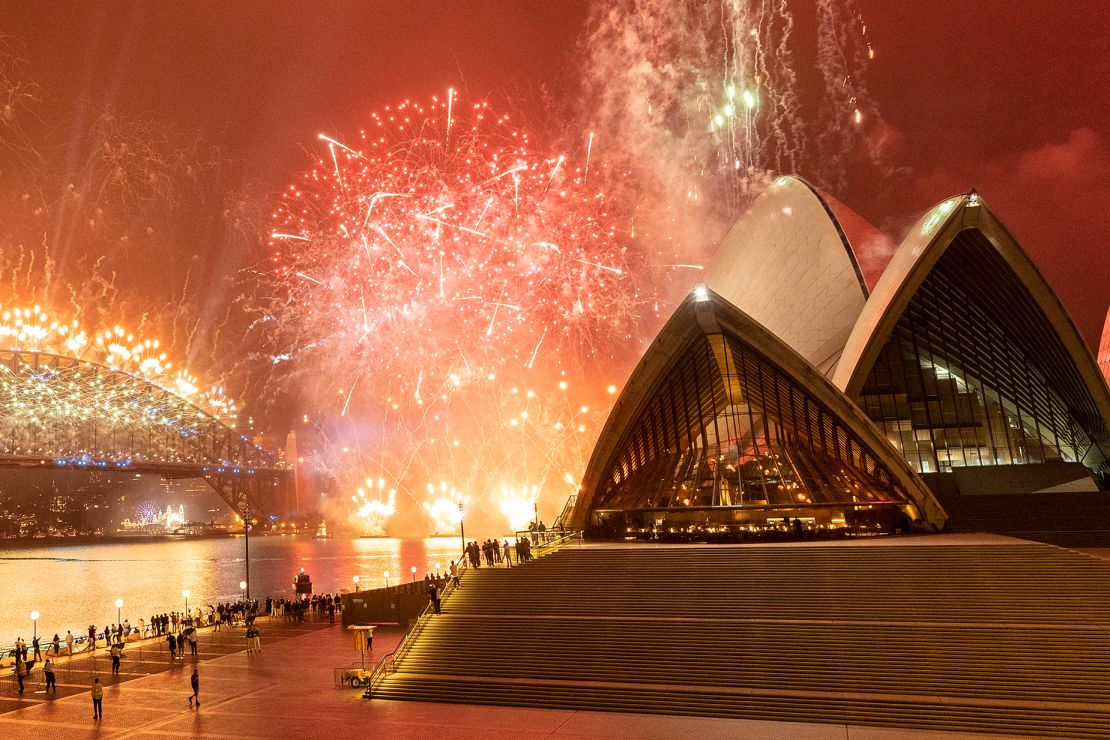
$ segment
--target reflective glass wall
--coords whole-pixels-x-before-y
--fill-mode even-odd
[[[970,234],[955,243],[924,281],[899,321],[868,376],[858,402],[915,470],[922,473],[945,472],[964,466],[1030,464],[1060,461],[1105,465],[1105,457],[1095,440],[1105,432],[1070,358],[1036,306],[992,248],[986,251]]]

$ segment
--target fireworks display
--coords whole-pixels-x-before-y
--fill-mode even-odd
[[[321,415],[332,418],[327,435],[346,438],[359,423],[337,424],[333,417],[351,417],[367,426],[326,467],[349,471],[354,480],[388,478],[421,509],[433,529],[447,529],[467,499],[496,514],[505,499],[517,522],[546,485],[573,493],[588,450],[588,405],[572,401],[560,373],[611,361],[631,342],[644,318],[654,319],[658,301],[652,285],[656,256],[636,239],[630,210],[616,208],[605,195],[596,163],[589,180],[586,159],[537,152],[532,137],[486,103],[466,103],[452,93],[424,104],[408,101],[371,116],[369,125],[351,140],[320,136],[320,155],[312,168],[286,191],[274,216],[272,266],[286,297],[274,324],[290,328],[279,356],[308,372],[304,380]],[[355,501],[362,519],[378,519],[396,506],[378,486],[371,506]]]
[[[232,423],[238,410],[220,385],[201,381],[170,358],[170,352],[217,370],[278,436],[303,412],[312,435],[308,464],[333,482],[320,504],[331,520],[347,518],[370,534],[445,531],[476,517],[492,529],[519,528],[573,495],[616,388],[675,301],[692,287],[722,232],[775,175],[801,171],[820,185],[838,186],[858,136],[875,114],[861,76],[874,53],[855,2],[817,0],[811,32],[797,33],[793,2],[618,0],[595,5],[583,36],[572,103],[547,106],[526,125],[495,103],[448,91],[383,107],[352,128],[326,131],[308,146],[310,162],[271,200],[255,182],[223,180],[223,157],[201,141],[144,118],[103,110],[85,122],[35,129],[45,98],[14,50],[0,48],[0,88],[12,106],[0,123],[9,211],[0,232],[0,282],[22,301],[67,308],[97,330],[34,308],[1,310],[0,348],[33,350],[105,365],[161,387]],[[195,214],[219,204],[220,243],[232,254],[188,247]],[[113,325],[108,316],[124,316],[142,332]],[[243,254],[263,244],[262,265]],[[234,280],[209,281],[248,265]],[[61,147],[49,132],[73,132]]]
[[[370,115],[364,127],[351,135],[320,134],[312,166],[285,190],[273,214],[270,260],[279,298],[268,306],[267,320],[278,328],[272,358],[309,398],[329,449],[316,459],[350,494],[364,478],[392,483],[365,486],[354,497],[356,520],[375,532],[413,503],[426,531],[448,531],[475,511],[493,526],[521,528],[535,517],[540,500],[555,506],[575,491],[614,388],[607,379],[623,377],[668,305],[691,287],[709,249],[727,225],[775,174],[796,171],[809,154],[827,148],[845,152],[870,109],[859,73],[872,55],[861,16],[822,1],[816,12],[817,100],[802,99],[793,46],[794,18],[787,3],[669,3],[640,0],[597,6],[583,63],[581,121],[543,139],[564,143],[553,149],[485,101],[468,101],[452,91],[424,102],[407,101]],[[843,168],[843,156],[824,158],[831,182]]]

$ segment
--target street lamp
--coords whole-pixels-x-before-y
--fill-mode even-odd
[[[186,589],[182,591],[182,595],[185,600],[185,613],[186,619],[189,615],[188,604],[188,599],[190,595],[190,590]]]
[[[41,614],[36,610],[31,612],[29,616],[33,623],[33,631],[34,629],[33,639],[37,639],[37,622]]]
[[[245,592],[247,585],[246,581],[244,580],[245,581],[240,581],[239,586],[240,590],[245,593]]]
[[[353,578],[354,588],[357,593],[358,589],[360,578],[357,574]]]
[[[115,605],[117,609],[117,624],[122,624],[121,614],[121,610],[123,603],[122,599],[117,598],[115,601]]]
[[[245,568],[245,596],[247,601],[250,602],[249,579],[249,531],[251,527],[251,517],[249,500],[245,500],[244,505],[244,520]]]
[[[417,570],[416,566],[411,566],[410,570],[412,577],[412,582],[415,583],[416,579],[416,574]]]
[[[389,571],[384,571],[383,574],[385,581],[386,587],[388,588],[389,587],[389,583],[390,573]]]
[[[464,526],[463,518],[464,510],[463,502],[460,500],[458,503],[458,509],[460,516],[460,537],[461,539],[463,552],[466,552],[466,544]]]

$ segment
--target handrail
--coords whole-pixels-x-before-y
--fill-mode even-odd
[[[557,538],[541,544],[536,547],[535,557],[538,557],[555,552],[565,546],[574,543],[581,543],[583,540],[583,531],[570,531],[562,534]]]
[[[381,658],[375,666],[367,680],[367,685],[363,697],[367,699],[372,698],[373,688],[383,679],[387,672],[386,667],[387,661],[391,663],[396,651],[390,651]]]
[[[363,698],[368,699],[372,698],[374,688],[394,669],[396,664],[410,648],[421,628],[426,622],[434,611],[434,606],[430,600],[425,608],[412,623],[410,627],[395,648],[380,659],[369,677]],[[454,591],[454,578],[448,577],[440,601],[442,602],[448,595]],[[457,562],[458,570],[463,571],[467,568],[465,554]]]

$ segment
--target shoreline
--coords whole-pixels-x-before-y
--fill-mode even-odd
[[[81,535],[72,537],[20,538],[0,539],[0,551],[5,550],[48,548],[69,546],[73,547],[95,545],[134,544],[233,539],[243,539],[244,535],[240,530],[231,532],[217,532],[195,535]],[[444,539],[457,538],[457,535],[435,535],[404,537],[378,536],[362,536],[351,533],[340,533],[328,538],[316,538],[314,534],[304,533],[252,533],[252,538],[297,538],[323,542],[341,540],[361,540],[366,539],[408,541],[431,539]]]

